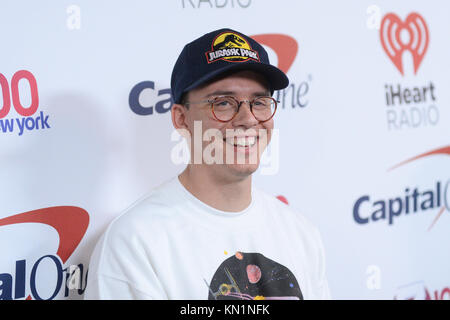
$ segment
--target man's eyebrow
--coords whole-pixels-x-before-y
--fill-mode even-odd
[[[207,98],[213,96],[236,96],[236,92],[232,91],[230,91],[216,90],[215,92],[209,93],[204,96],[204,98]],[[263,91],[259,92],[255,92],[251,94],[252,97],[266,96],[270,96],[270,92],[268,91]]]
[[[231,95],[231,96],[235,95],[235,92],[233,91],[229,91],[217,90],[211,93],[206,94],[204,97],[205,98],[211,97],[212,96],[216,96]]]

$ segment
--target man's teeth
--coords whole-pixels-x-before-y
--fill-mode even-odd
[[[236,146],[245,147],[249,146],[253,146],[256,142],[256,137],[235,137],[234,140],[227,140]]]

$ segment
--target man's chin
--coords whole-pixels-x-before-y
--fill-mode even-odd
[[[258,168],[258,164],[226,164],[226,166],[229,171],[236,176],[245,177],[252,175]]]

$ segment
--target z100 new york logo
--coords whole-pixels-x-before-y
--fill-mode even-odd
[[[20,70],[15,73],[9,81],[4,74],[0,73],[0,86],[2,94],[0,113],[0,133],[8,134],[15,133],[21,136],[27,131],[49,129],[50,127],[48,120],[49,116],[45,114],[42,110],[35,116],[39,106],[39,97],[37,83],[36,79],[32,73],[26,70]],[[29,91],[27,91],[24,85],[18,85],[22,81],[28,83]],[[27,97],[30,101],[29,105],[25,107],[23,102]],[[11,116],[14,109],[18,117]]]

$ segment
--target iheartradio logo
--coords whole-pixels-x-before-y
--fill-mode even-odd
[[[412,55],[415,75],[424,57],[428,47],[429,41],[429,33],[427,25],[424,19],[420,14],[413,12],[408,15],[404,22],[395,13],[389,13],[384,16],[381,22],[380,31],[380,38],[384,50],[392,62],[402,75],[404,75],[402,59],[404,53],[407,49]]]
[[[388,130],[413,130],[438,125],[440,118],[440,110],[438,106],[438,89],[433,80],[426,80],[426,82],[417,83],[416,78],[413,82],[408,81],[407,85],[403,80],[398,83],[393,83],[390,81],[383,86],[385,87],[386,121]],[[428,48],[430,39],[428,27],[424,18],[418,12],[412,12],[403,20],[393,13],[386,13],[381,20],[379,34],[382,46],[387,55],[402,76],[408,75],[412,73],[416,74],[424,58]]]

